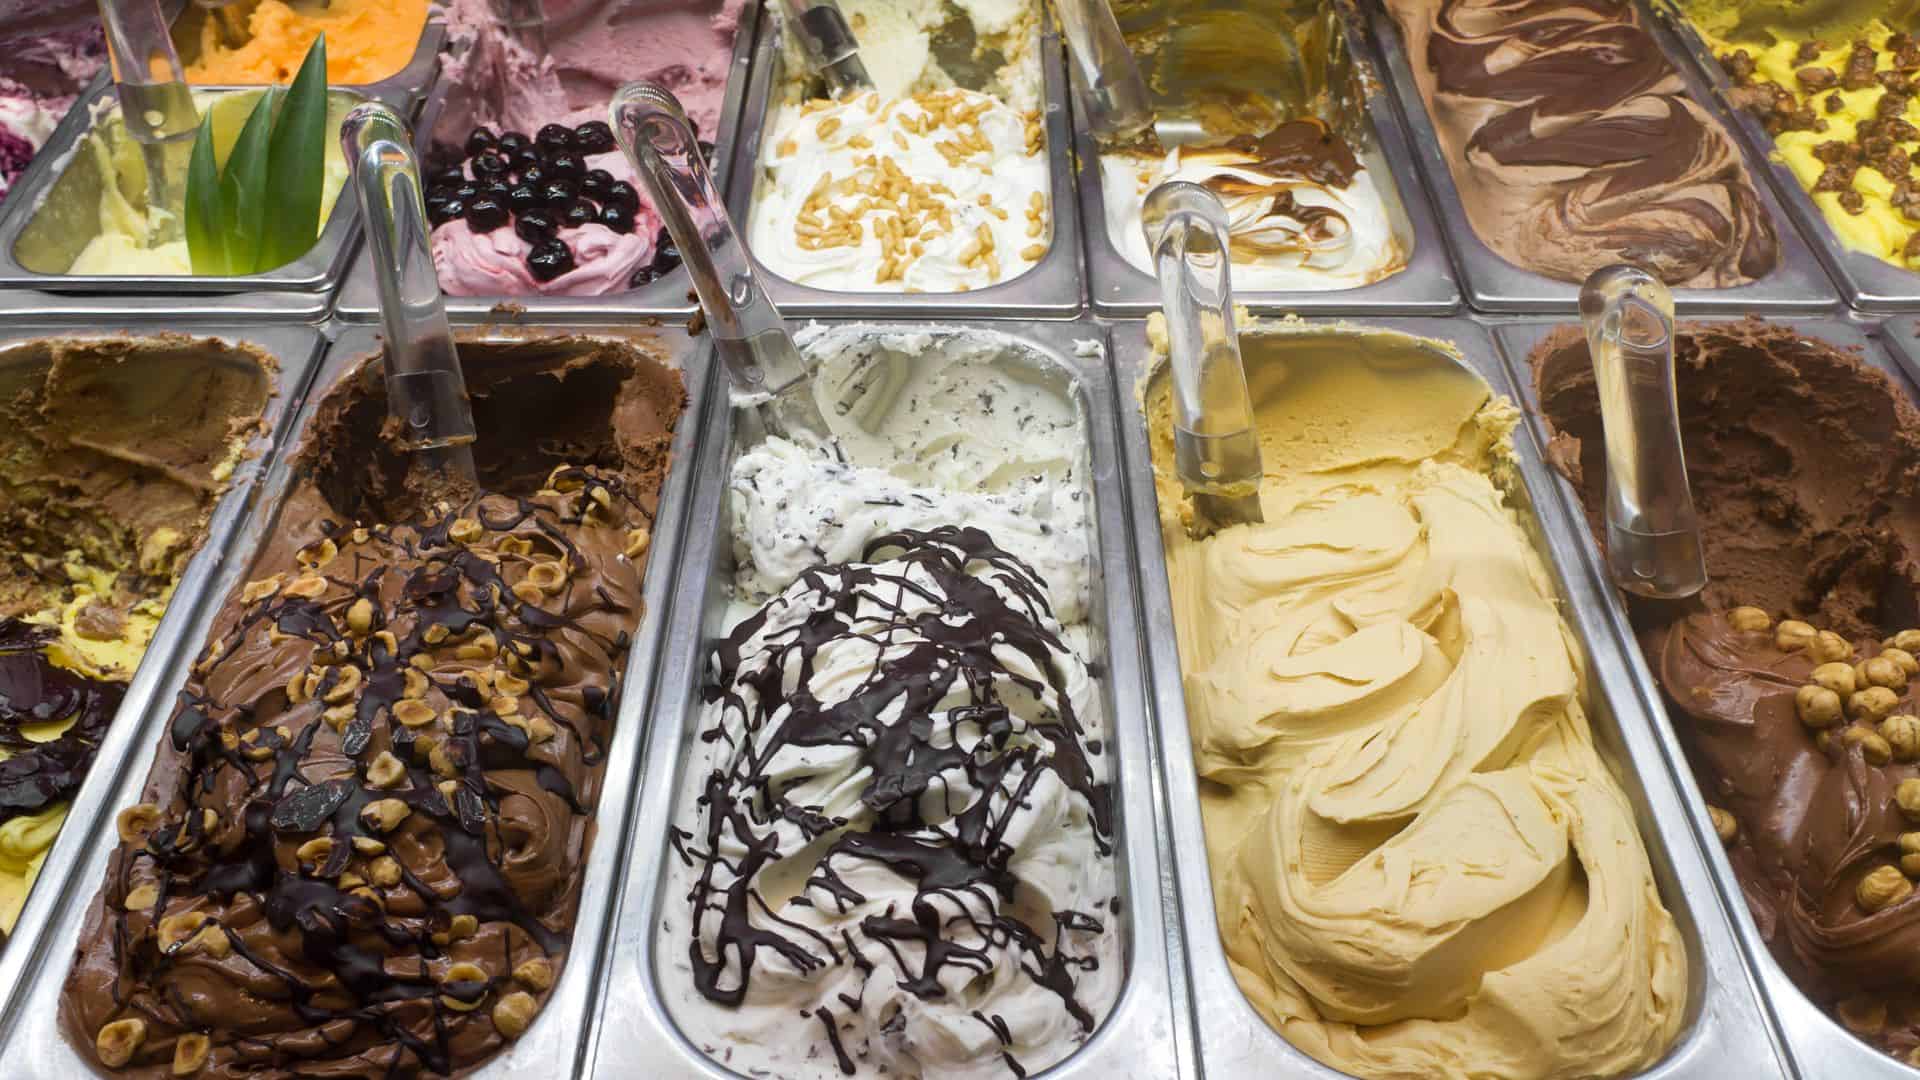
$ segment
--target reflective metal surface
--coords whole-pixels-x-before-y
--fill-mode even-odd
[[[1756,174],[1763,173],[1831,275],[1848,305],[1864,311],[1895,312],[1920,310],[1920,273],[1902,268],[1843,244],[1790,167],[1774,155],[1774,140],[1753,113],[1730,104],[1731,81],[1700,36],[1662,0],[1651,0],[1656,16],[1667,26],[1721,106],[1723,114],[1750,152],[1748,160],[1762,163]]]
[[[776,306],[787,316],[856,317],[896,317],[900,316],[1074,318],[1086,303],[1080,264],[1080,220],[1068,148],[1073,146],[1064,55],[1049,18],[1038,42],[1043,80],[1042,110],[1048,159],[1052,230],[1049,251],[1031,269],[1015,278],[988,287],[955,293],[876,293],[823,290],[795,283],[754,258],[755,267]],[[761,34],[728,197],[729,213],[744,236],[750,236],[751,212],[760,178],[759,159],[770,139],[776,97],[787,77],[777,25],[769,19]]]
[[[296,420],[285,424],[256,499],[220,556],[202,571],[203,594],[210,599],[178,635],[181,648],[167,665],[143,665],[145,707],[117,729],[88,789],[87,815],[76,812],[34,897],[40,925],[31,949],[11,949],[0,961],[12,998],[0,1015],[0,1033],[9,1077],[50,1079],[92,1075],[93,1049],[69,1044],[58,1024],[59,999],[81,928],[100,892],[109,857],[118,843],[114,822],[118,808],[137,802],[193,659],[203,650],[222,602],[245,581],[265,537],[274,531],[281,506],[294,481],[292,459],[328,388],[373,357],[378,338],[369,327],[349,330],[331,347]],[[638,755],[653,699],[653,676],[671,617],[669,597],[677,579],[693,455],[711,381],[708,351],[672,329],[655,336],[685,378],[690,401],[671,448],[675,461],[662,490],[653,543],[643,583],[645,612],[635,633],[597,814],[598,834],[586,856],[580,905],[568,957],[550,997],[531,1027],[512,1047],[468,1074],[475,1077],[576,1076],[581,1067],[582,1037],[593,1011],[616,889],[628,854],[623,838],[642,767]],[[544,335],[532,328],[461,335],[461,340],[505,343]],[[580,326],[565,333],[620,338],[637,336],[630,329]]]
[[[1587,652],[1591,725],[1602,755],[1610,761],[1632,805],[1662,899],[1674,916],[1688,949],[1689,1001],[1680,1036],[1662,1061],[1639,1075],[1667,1080],[1783,1076],[1773,1030],[1754,988],[1684,810],[1643,705],[1634,697],[1619,646],[1598,616],[1604,602],[1571,554],[1570,523],[1550,492],[1552,480],[1532,434],[1521,429],[1514,439],[1522,488],[1510,500],[1552,575],[1567,619]],[[1281,1037],[1248,1003],[1229,968],[1219,937],[1158,513],[1147,430],[1135,395],[1152,359],[1142,323],[1114,327],[1117,378],[1128,403],[1121,413],[1152,699],[1161,735],[1177,901],[1192,987],[1200,1066],[1209,1077],[1268,1077],[1276,1074],[1330,1080],[1346,1075],[1312,1060]],[[1324,320],[1287,326],[1255,323],[1240,332],[1249,371],[1266,362],[1284,362],[1289,334],[1324,342],[1326,335],[1388,330],[1452,341],[1497,394],[1514,394],[1486,332],[1470,320],[1380,319],[1357,325]]]
[[[504,325],[518,323],[555,325],[604,321],[610,318],[649,317],[684,323],[697,309],[686,268],[681,267],[646,285],[622,292],[590,297],[535,296],[444,297],[450,321],[459,324],[490,322]],[[711,164],[723,191],[729,182],[739,133],[742,102],[746,99],[755,32],[761,20],[759,2],[749,2],[741,11]],[[379,317],[377,292],[367,250],[362,250],[354,259],[334,306],[339,317],[356,322],[375,322]],[[425,162],[433,144],[463,145],[468,132],[451,130],[443,122],[450,88],[444,81],[433,89],[414,129],[417,149]]]
[[[1396,237],[1410,256],[1399,272],[1371,284],[1339,290],[1270,292],[1235,289],[1236,302],[1258,313],[1448,314],[1461,308],[1461,294],[1442,233],[1407,139],[1405,126],[1379,77],[1366,77],[1363,125],[1354,150],[1387,204]],[[1119,317],[1143,316],[1159,308],[1159,292],[1153,275],[1129,262],[1116,246],[1110,232],[1105,189],[1097,148],[1079,120],[1075,125],[1076,183],[1082,213],[1088,290],[1095,314]],[[1369,76],[1383,69],[1364,33],[1343,21],[1349,50]]]
[[[30,974],[50,957],[64,961],[71,949],[49,938],[49,928],[72,914],[71,889],[90,840],[105,822],[107,835],[132,761],[143,760],[154,735],[153,717],[165,717],[187,662],[203,609],[212,609],[243,519],[259,502],[264,475],[285,441],[294,414],[317,367],[324,341],[316,331],[298,327],[246,329],[171,321],[163,328],[175,333],[255,347],[277,360],[278,367],[249,460],[236,470],[228,489],[211,512],[202,544],[185,569],[82,787],[71,800],[67,820],[45,857],[39,877],[0,956],[0,1020],[20,1009]],[[112,323],[95,322],[10,328],[0,335],[0,372],[32,358],[26,344],[45,337],[112,338],[122,334]],[[83,884],[88,897],[98,885],[96,873]],[[16,1054],[8,1050],[9,1072]]]
[[[1127,979],[1117,1003],[1085,1045],[1043,1075],[1055,1078],[1161,1078],[1192,1074],[1191,1048],[1184,1035],[1186,1004],[1183,974],[1169,956],[1177,933],[1163,891],[1170,866],[1157,838],[1156,741],[1143,695],[1123,481],[1114,427],[1114,390],[1101,329],[1088,324],[1041,323],[1005,332],[1012,364],[1063,381],[1084,411],[1096,534],[1089,640],[1110,726],[1117,808],[1116,857],[1123,906]],[[606,1077],[696,1077],[711,1080],[740,1076],[704,1052],[676,1023],[666,1003],[693,990],[665,983],[658,928],[683,900],[668,887],[668,827],[692,809],[681,797],[700,719],[702,673],[713,641],[723,634],[733,566],[727,478],[739,447],[734,411],[716,393],[698,461],[699,474],[680,564],[685,568],[673,612],[678,631],[663,654],[656,711],[649,736],[632,846],[598,1019],[588,1039],[594,1075]],[[950,327],[992,332],[993,323],[913,323],[937,335]]]
[[[1576,312],[1579,283],[1559,281],[1512,265],[1480,240],[1467,215],[1411,69],[1398,28],[1383,7],[1375,6],[1371,14],[1372,35],[1407,125],[1425,181],[1432,194],[1469,303],[1476,310],[1493,313]],[[1771,272],[1750,284],[1722,289],[1674,288],[1675,307],[1683,314],[1695,312],[1827,312],[1838,308],[1838,295],[1792,219],[1784,211],[1771,186],[1758,180],[1766,170],[1765,157],[1742,145],[1747,167],[1779,242],[1779,261]],[[1643,19],[1664,53],[1687,84],[1689,96],[1712,113],[1720,113],[1678,41],[1661,21],[1647,16],[1643,7]]]
[[[1578,493],[1564,477],[1549,471],[1541,488],[1566,522],[1558,547],[1571,575],[1586,579],[1587,602],[1580,605],[1595,634],[1612,638],[1620,665],[1614,686],[1622,698],[1634,700],[1629,707],[1652,719],[1645,734],[1677,783],[1678,803],[1661,812],[1663,827],[1675,833],[1690,827],[1748,965],[1756,972],[1768,1006],[1784,1038],[1795,1074],[1808,1080],[1913,1080],[1915,1071],[1853,1037],[1837,1021],[1811,1003],[1775,961],[1750,912],[1673,727],[1657,680],[1636,643],[1621,594],[1611,586],[1603,557],[1585,524]],[[1498,327],[1494,331],[1525,408],[1529,442],[1548,438],[1527,366],[1528,353],[1558,322],[1525,320]],[[1869,364],[1889,373],[1909,396],[1920,403],[1920,393],[1860,327],[1839,320],[1783,320],[1802,333],[1844,348],[1858,346]],[[1690,893],[1696,902],[1704,902],[1705,891]]]

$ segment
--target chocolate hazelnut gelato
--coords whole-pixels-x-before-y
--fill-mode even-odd
[[[1699,599],[1680,606],[1628,600],[1636,629],[1761,934],[1800,988],[1854,1033],[1901,1059],[1920,1064],[1920,909],[1911,881],[1920,875],[1920,573],[1920,414],[1899,386],[1853,353],[1758,320],[1679,326],[1676,355],[1682,435],[1712,582]],[[1591,362],[1579,327],[1566,327],[1544,340],[1531,357],[1557,463],[1579,486],[1595,535],[1603,537],[1606,463]]]
[[[481,1064],[535,1024],[567,956],[629,644],[642,615],[642,577],[673,431],[687,402],[680,378],[642,343],[560,338],[461,347],[477,424],[479,492],[455,505],[424,505],[405,485],[407,458],[388,439],[381,365],[371,358],[329,391],[296,453],[293,487],[245,584],[229,597],[164,735],[141,803],[120,811],[120,845],[80,941],[61,1005],[63,1027],[83,1053],[125,1076],[458,1075]]]
[[[1769,272],[1779,259],[1776,236],[1735,143],[1718,121],[1688,96],[1685,83],[1644,25],[1636,5],[1622,0],[1385,0],[1404,37],[1406,54],[1470,221],[1480,239],[1504,259],[1524,269],[1576,284],[1602,265],[1632,262],[1676,287],[1719,288],[1745,284]]]
[[[66,816],[68,800],[81,785],[186,565],[204,538],[208,518],[254,433],[271,390],[272,357],[244,346],[174,335],[102,339],[46,338],[14,346],[0,369],[0,931],[10,931]]]

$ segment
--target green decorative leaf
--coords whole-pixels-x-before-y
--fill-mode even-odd
[[[255,272],[270,271],[304,255],[314,244],[321,225],[319,217],[323,196],[328,108],[326,41],[323,33],[314,41],[283,103],[273,131],[268,186],[274,201],[274,212],[268,217],[265,240]]]
[[[231,230],[230,245],[234,253],[233,273],[248,274],[256,273],[267,220],[267,183],[274,105],[282,93],[278,88],[267,88],[256,103],[230,153],[222,173],[221,188]]]
[[[229,230],[220,189],[220,176],[215,157],[212,119],[209,115],[202,118],[190,159],[185,196],[184,229],[194,273],[198,275],[224,275],[231,272],[231,257],[226,240]]]
[[[319,209],[324,193],[328,100],[324,35],[315,40],[290,91],[269,87],[254,105],[222,168],[216,161],[211,113],[203,118],[189,165],[185,230],[195,275],[247,275],[271,271],[303,255],[314,244],[319,228]]]

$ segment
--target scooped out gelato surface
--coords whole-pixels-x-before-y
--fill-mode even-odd
[[[1264,524],[1226,526],[1199,540],[1173,464],[1172,409],[1160,341],[1160,372],[1142,387],[1219,928],[1235,978],[1251,1004],[1290,1042],[1323,1063],[1360,1077],[1463,1076],[1528,1078],[1631,1075],[1661,1058],[1679,1033],[1688,998],[1686,945],[1659,894],[1629,800],[1595,747],[1584,658],[1511,503],[1513,406],[1475,377],[1454,371],[1445,346],[1384,332],[1299,332],[1241,333],[1266,471],[1260,490]]]
[[[412,60],[428,21],[429,0],[258,0],[208,10],[190,6],[173,30],[188,82],[209,85],[285,85],[291,83],[313,42],[324,33],[328,43],[328,83],[336,86],[372,84],[397,74]]]
[[[428,500],[406,482],[410,457],[392,441],[380,359],[370,356],[327,389],[295,451],[293,484],[245,582],[226,599],[155,756],[142,803],[120,811],[121,841],[82,934],[60,1007],[70,1039],[119,1075],[407,1075],[464,1073],[499,1053],[535,1023],[565,965],[631,641],[642,617],[642,580],[673,435],[687,403],[682,381],[650,340],[558,337],[460,346],[478,432],[478,492],[450,503]]]
[[[95,124],[22,233],[16,252],[23,266],[40,273],[86,276],[109,275],[192,276],[192,263],[185,237],[152,244],[146,160],[138,143],[127,132],[116,101],[110,95],[95,104]],[[195,91],[193,100],[203,116],[212,115],[216,160],[223,164],[263,91]],[[338,130],[358,98],[340,91],[329,94],[319,221],[316,238],[323,232],[349,175],[339,144]]]
[[[204,538],[207,520],[253,435],[272,387],[273,360],[250,349],[209,340],[164,335],[121,339],[48,339],[8,349],[0,370],[0,592],[0,930],[10,931],[81,782],[158,625],[181,573]]]
[[[605,295],[645,285],[680,265],[658,216],[640,193],[636,175],[612,138],[607,111],[614,92],[627,81],[646,79],[665,85],[683,105],[709,158],[721,125],[734,122],[722,110],[736,35],[746,0],[609,4],[580,0],[546,3],[548,53],[539,56],[503,28],[486,0],[451,0],[447,15],[451,40],[441,71],[449,92],[425,152],[434,259],[443,289],[459,296]]]

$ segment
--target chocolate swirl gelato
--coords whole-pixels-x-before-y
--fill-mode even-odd
[[[1677,606],[1629,600],[1637,631],[1757,924],[1775,956],[1810,998],[1876,1047],[1920,1065],[1920,902],[1912,894],[1920,863],[1920,595],[1920,413],[1886,375],[1826,343],[1754,320],[1727,324],[1681,324],[1676,358],[1684,447],[1702,523],[1711,586],[1696,602]],[[1579,327],[1567,327],[1544,341],[1531,356],[1558,463],[1578,485],[1596,535],[1604,537],[1605,455],[1590,361]]]
[[[1575,284],[1601,266],[1624,262],[1641,266],[1672,286],[1715,288],[1744,284],[1769,272],[1778,260],[1777,240],[1737,148],[1723,127],[1687,95],[1684,82],[1642,23],[1636,6],[1623,0],[1385,0],[1404,37],[1407,55],[1471,223],[1480,239],[1510,263]]]
[[[298,453],[294,486],[246,584],[229,600],[175,710],[140,803],[119,814],[121,839],[61,999],[68,1035],[103,1065],[137,1077],[458,1074],[484,1062],[535,1023],[567,955],[628,646],[641,614],[641,578],[673,429],[686,402],[680,379],[639,345],[558,338],[520,345],[462,346],[478,430],[479,493],[456,505],[424,505],[405,487],[406,459],[387,438],[380,364],[370,361],[330,392]]]

